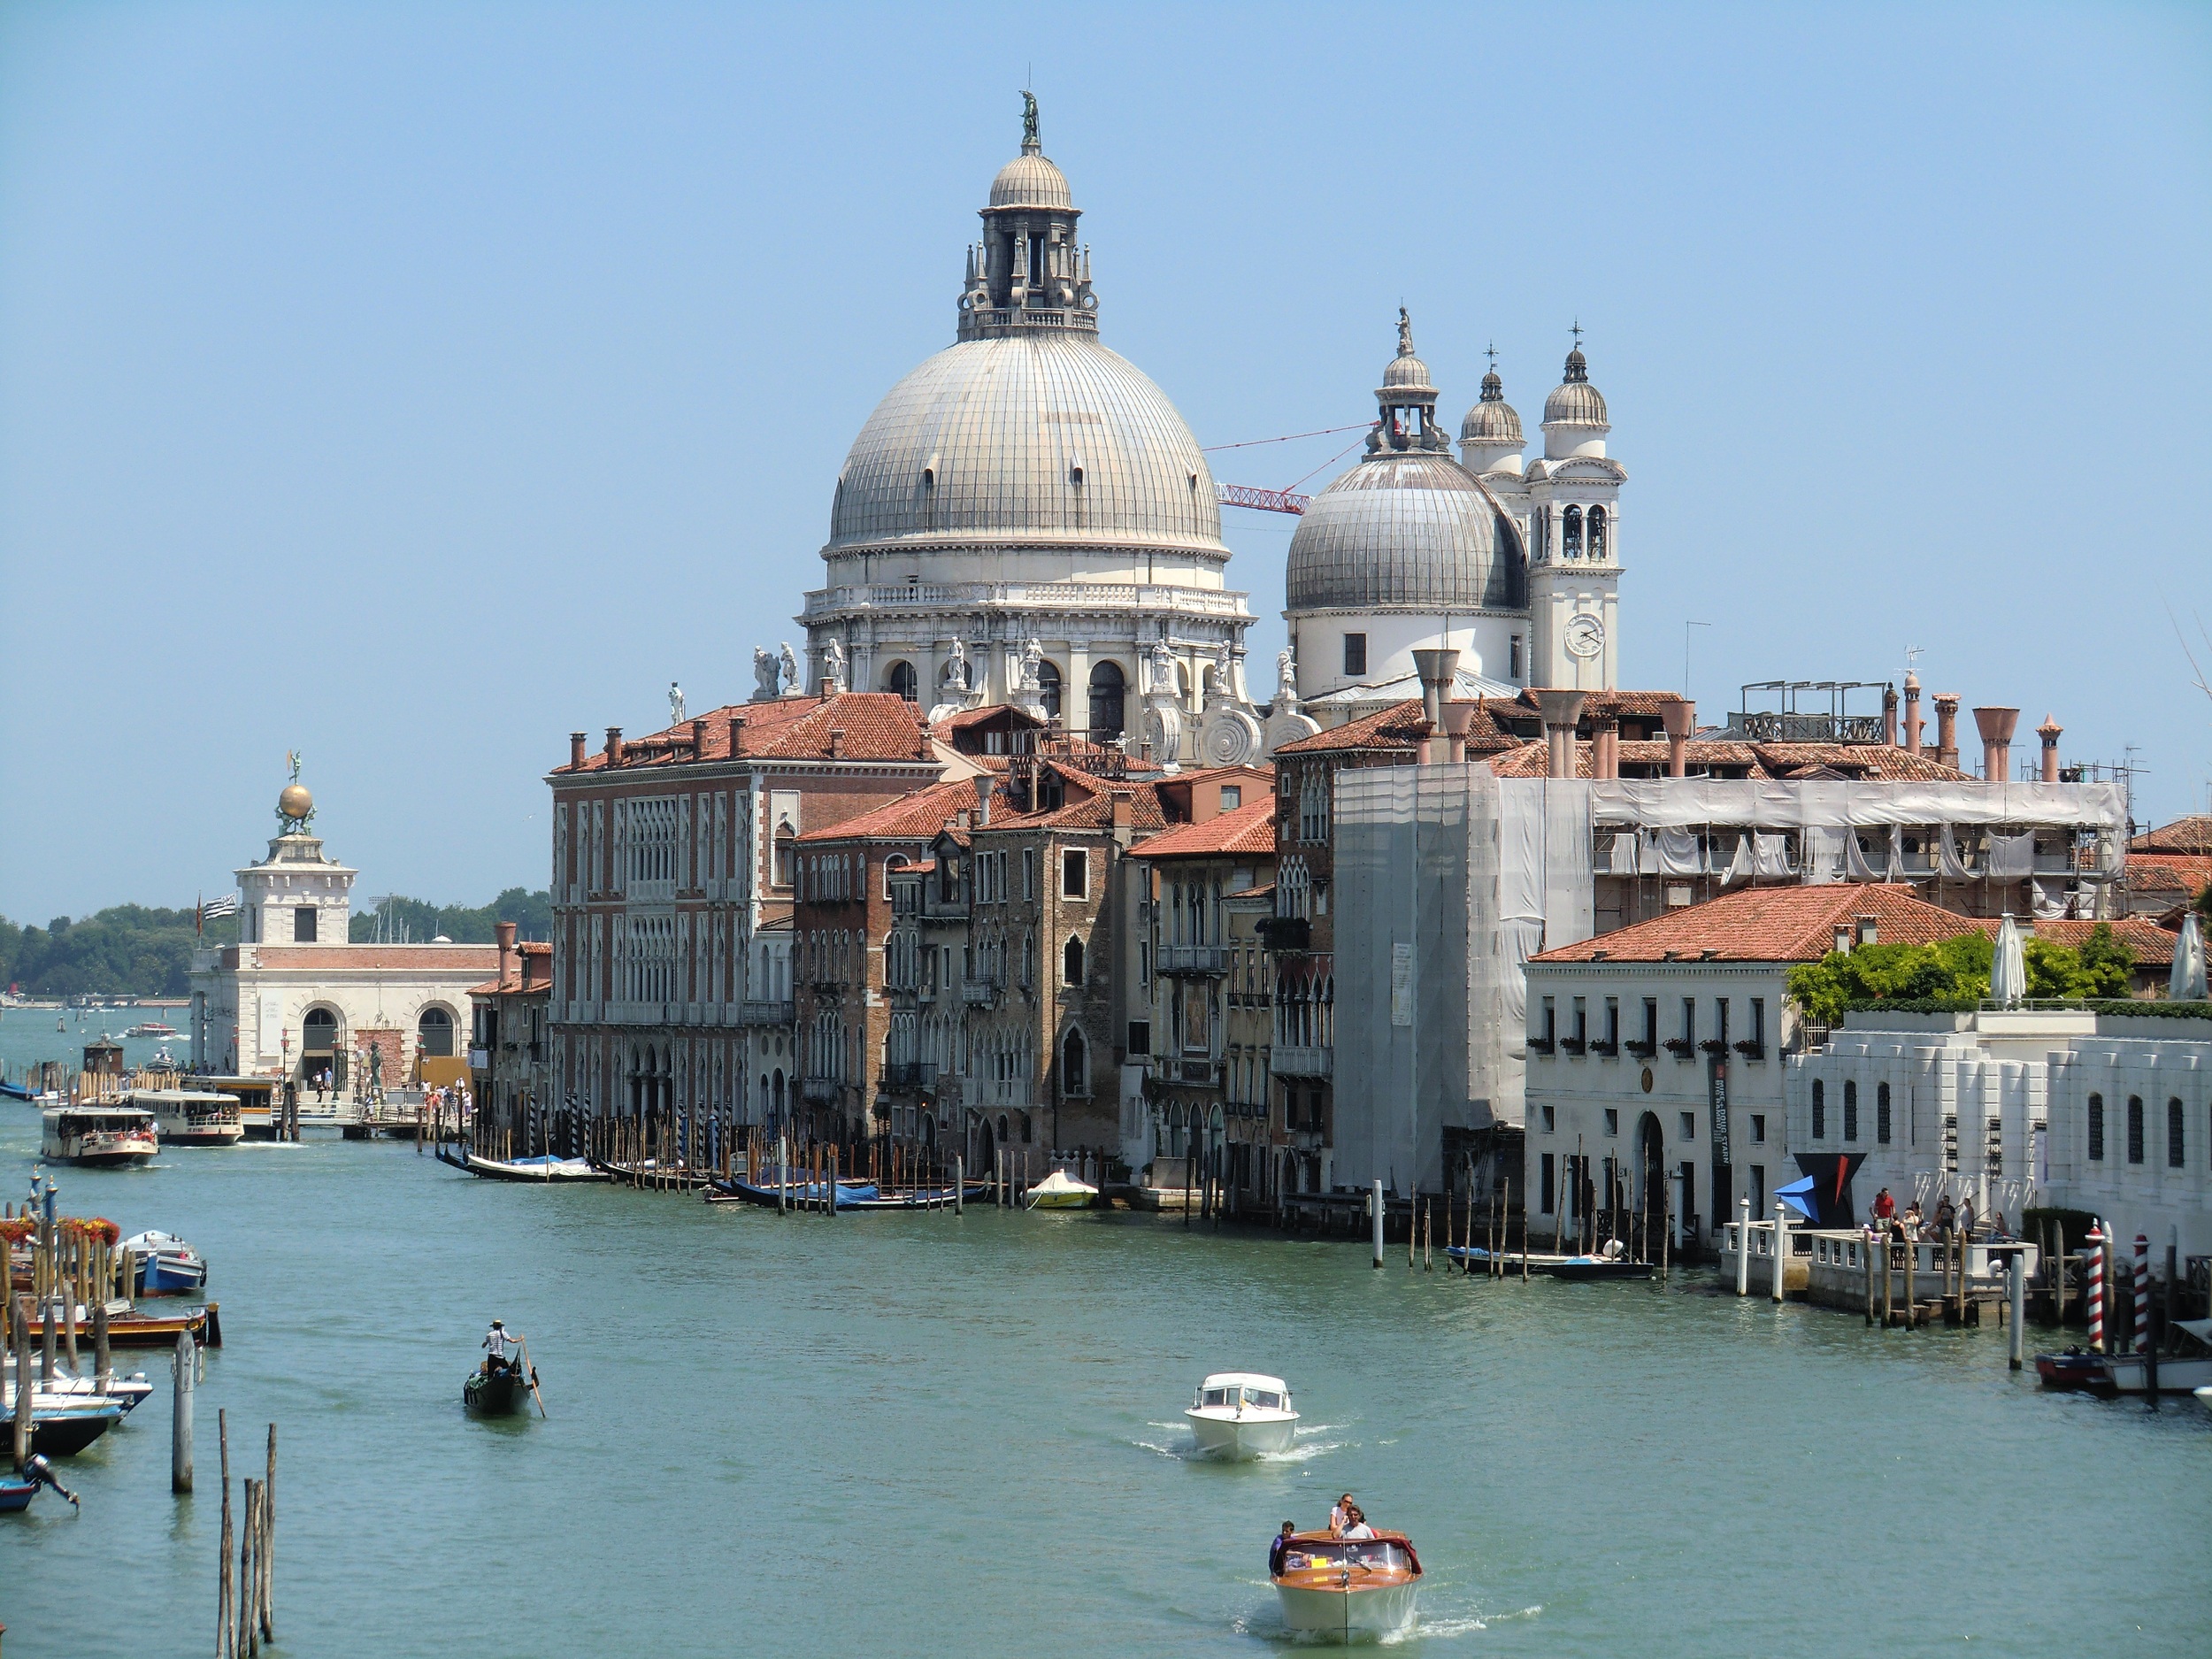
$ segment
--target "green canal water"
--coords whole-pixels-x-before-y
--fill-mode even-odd
[[[65,1209],[186,1235],[210,1257],[228,1346],[209,1356],[198,1409],[196,1494],[169,1494],[167,1358],[139,1357],[162,1392],[63,1472],[85,1500],[0,1518],[0,1613],[9,1659],[210,1651],[219,1517],[215,1411],[229,1410],[237,1462],[257,1469],[265,1424],[279,1424],[278,1650],[299,1655],[1263,1654],[1286,1647],[1263,1565],[1267,1538],[1283,1517],[1315,1525],[1341,1490],[1417,1540],[1426,1568],[1420,1654],[1864,1654],[2211,1651],[2212,1418],[2046,1395],[2007,1371],[1998,1333],[1876,1335],[1853,1318],[1712,1294],[1710,1284],[1519,1286],[1367,1264],[1359,1248],[1207,1233],[1142,1218],[1002,1215],[807,1221],[603,1188],[541,1190],[477,1184],[398,1144],[313,1143],[167,1155],[147,1171],[61,1173]],[[1294,1457],[1235,1468],[1189,1462],[1178,1417],[1202,1372],[1236,1366],[1292,1379],[1307,1425]],[[458,1388],[494,1314],[527,1334],[550,1417],[496,1424],[465,1418]],[[36,1149],[33,1113],[0,1105],[0,1183],[19,1199]]]

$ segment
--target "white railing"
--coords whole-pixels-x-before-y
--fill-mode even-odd
[[[805,595],[804,616],[808,622],[857,610],[981,605],[1053,608],[1078,607],[1233,618],[1245,614],[1240,595],[1224,590],[1133,584],[1135,583],[1071,582],[857,584],[819,589]]]

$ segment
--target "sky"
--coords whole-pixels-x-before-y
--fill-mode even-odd
[[[1490,347],[1532,437],[1578,321],[1622,463],[1622,683],[1687,689],[1717,721],[1749,680],[1903,679],[2022,710],[2021,734],[2055,713],[2068,760],[2137,762],[2139,819],[2208,810],[2212,711],[2181,643],[2211,672],[2212,9],[2198,5],[1384,8],[763,9],[627,4],[10,4],[0,26],[0,914],[34,922],[122,902],[188,905],[264,850],[288,750],[301,750],[329,852],[362,870],[358,892],[471,902],[547,877],[546,786],[572,730],[658,729],[673,679],[697,710],[750,695],[752,647],[797,638],[842,455],[882,394],[952,337],[964,253],[992,173],[1017,150],[1025,82],[1085,217],[1105,342],[1154,377],[1209,447],[1364,421],[1404,303],[1455,426]],[[1255,663],[1279,649],[1287,517],[1228,511],[1231,581],[1251,594]],[[1351,435],[1217,452],[1221,480],[1279,488],[1328,462]]]

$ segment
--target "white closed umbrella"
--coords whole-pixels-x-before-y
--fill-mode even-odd
[[[2024,999],[2027,987],[2023,939],[2014,918],[2008,911],[2002,918],[1995,943],[1991,985],[1991,999],[2002,1007],[2015,1007]]]
[[[2177,944],[2170,976],[2169,993],[2171,999],[2178,1001],[2204,1001],[2208,995],[2207,962],[2203,940],[2194,910],[2186,913]]]

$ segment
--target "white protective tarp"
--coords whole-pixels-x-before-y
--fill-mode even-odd
[[[1844,872],[1847,879],[1853,882],[1874,882],[1882,879],[1870,863],[1855,832],[1847,829],[1843,832]]]
[[[1599,826],[1631,825],[1648,828],[1720,825],[1791,831],[1811,826],[2032,825],[2122,831],[2126,818],[2121,787],[2110,784],[1850,782],[1832,780],[1660,779],[1602,780],[1591,783],[1593,819]]]
[[[1644,867],[1644,873],[1670,877],[1693,877],[1707,873],[1702,841],[1694,831],[1679,828],[1665,828],[1647,833],[1648,860]]]
[[[2030,831],[2013,835],[1991,835],[1985,874],[1996,879],[2024,879],[2034,874],[2035,833]]]
[[[1939,825],[1935,840],[1939,867],[1941,876],[1947,879],[1964,881],[1973,878],[1966,867],[1953,836],[1950,824]]]
[[[1848,827],[1808,826],[1801,835],[1801,879],[1805,884],[1828,884],[1840,879],[1844,857],[1843,843],[1856,841]]]

